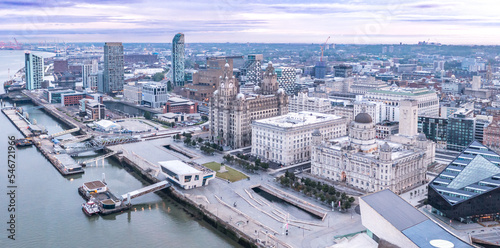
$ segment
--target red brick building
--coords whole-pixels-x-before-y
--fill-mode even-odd
[[[496,115],[493,120],[491,124],[486,127],[484,131],[483,142],[483,144],[495,150],[500,150],[500,123],[499,125],[500,119],[500,115]]]
[[[196,103],[189,101],[190,100],[174,97],[170,97],[167,102],[164,106],[163,109],[163,113],[185,113],[190,114],[197,113],[198,111],[198,103]]]
[[[95,94],[90,94],[82,92],[79,92],[75,93],[64,94],[60,97],[62,98],[61,103],[65,106],[75,105],[79,105],[81,99],[85,99],[96,100],[100,102],[101,104],[103,99],[101,95]]]

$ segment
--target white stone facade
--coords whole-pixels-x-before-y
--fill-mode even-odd
[[[366,93],[364,97],[365,100],[373,102],[380,102],[385,104],[390,107],[396,108],[399,107],[399,102],[404,99],[411,99],[417,101],[419,115],[423,116],[434,117],[439,117],[439,100],[436,92],[425,89],[407,88],[402,88],[394,87],[389,90],[371,90]],[[397,117],[397,114],[393,115]],[[396,121],[395,119],[390,121]]]
[[[309,97],[307,92],[300,92],[295,96],[289,96],[289,112],[293,112],[296,113],[300,112],[305,111],[320,113],[326,113],[333,114],[334,108],[331,103],[331,100],[326,98]]]
[[[433,160],[435,144],[421,136],[413,138],[410,144],[403,144],[391,141],[380,140],[375,138],[375,126],[369,116],[365,112],[356,116],[349,132],[349,136],[331,140],[327,143],[312,147],[311,168],[311,173],[331,180],[344,183],[368,192],[373,192],[387,188],[396,193],[400,193],[425,183],[427,167]]]
[[[309,112],[302,112],[298,113],[290,113],[286,115],[265,119],[254,121],[252,124],[252,154],[257,156],[265,160],[269,160],[287,166],[310,160],[311,145],[313,144],[313,132],[319,132],[324,139],[330,139],[345,136],[347,132],[347,119],[345,118],[333,115]]]
[[[364,111],[363,108],[372,118],[374,123],[380,123],[384,121],[388,121],[395,122],[399,121],[399,107],[395,106],[391,106],[381,102],[360,101],[356,101],[354,104],[354,116]]]
[[[168,99],[167,92],[167,85],[157,82],[151,82],[143,85],[142,92],[142,103],[148,105],[152,108],[159,108],[166,103]]]

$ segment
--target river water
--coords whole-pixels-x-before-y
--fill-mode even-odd
[[[78,193],[77,188],[87,181],[100,180],[104,172],[108,186],[113,193],[120,195],[147,185],[111,159],[105,159],[99,166],[86,168],[83,175],[63,177],[35,147],[21,148],[17,149],[16,181],[15,222],[16,240],[8,239],[7,223],[9,218],[7,188],[7,163],[8,135],[13,135],[19,138],[21,134],[4,115],[0,113],[0,158],[1,162],[0,173],[0,247],[144,247],[239,247],[236,243],[228,239],[215,229],[203,222],[198,222],[188,215],[174,202],[169,199],[163,199],[155,194],[150,194],[131,200],[134,205],[131,211],[102,217],[98,216],[88,217],[81,211],[81,205],[84,201]],[[67,128],[33,105],[22,105],[32,119],[36,119],[38,124],[44,125],[51,134]],[[0,65],[0,72],[5,66],[5,60],[1,56],[4,51],[0,51],[0,61],[4,66]]]

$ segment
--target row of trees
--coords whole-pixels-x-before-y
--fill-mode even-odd
[[[163,121],[158,119],[154,119],[155,122],[159,123],[168,127],[173,127],[175,126],[175,122],[171,122]]]
[[[289,187],[308,196],[313,197],[317,199],[330,205],[332,204],[338,208],[339,200],[341,209],[344,210],[351,208],[352,204],[355,200],[354,197],[350,197],[344,192],[337,191],[334,186],[331,186],[327,184],[312,180],[309,178],[300,178],[296,177],[294,173],[286,171],[284,176],[279,177],[279,182],[284,186]]]
[[[236,164],[242,167],[246,170],[252,172],[254,172],[260,169],[265,170],[269,169],[269,165],[270,164],[261,162],[259,158],[254,162],[247,161],[248,157],[247,155],[242,155],[241,157],[239,153],[237,156],[239,157],[235,157],[229,154],[228,154],[223,157],[223,158],[227,163],[232,164]],[[245,157],[246,156],[247,159],[244,159]]]

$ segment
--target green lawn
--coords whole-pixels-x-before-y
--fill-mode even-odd
[[[217,172],[220,170],[220,165],[222,164],[215,162],[209,162],[202,165],[204,166],[215,171],[216,172],[216,176],[223,179],[226,179],[232,182],[238,181],[247,178],[247,176],[240,172],[230,167],[226,166],[226,168],[227,172],[221,173]]]

